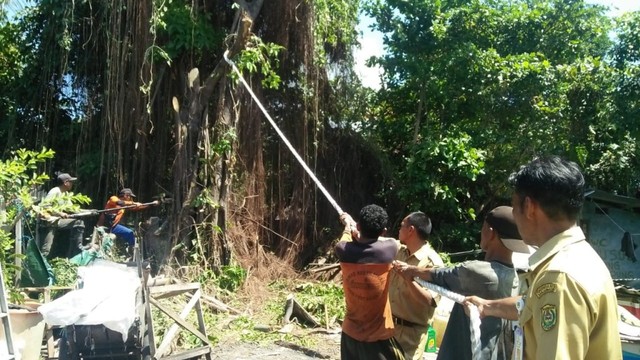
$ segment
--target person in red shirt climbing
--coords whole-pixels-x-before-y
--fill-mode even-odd
[[[125,240],[129,247],[133,247],[135,243],[134,231],[119,223],[120,222],[125,213],[125,209],[137,211],[147,208],[150,204],[142,204],[133,200],[136,196],[130,188],[124,188],[120,191],[118,196],[111,196],[105,206],[105,210],[114,209],[113,211],[108,211],[102,214],[98,222],[98,225],[107,227],[111,233]],[[155,205],[159,204],[158,199],[151,204]]]

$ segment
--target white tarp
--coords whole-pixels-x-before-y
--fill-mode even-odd
[[[122,334],[123,341],[127,340],[128,332],[136,317],[136,295],[142,286],[136,268],[129,268],[124,265],[104,260],[97,260],[89,265],[78,268],[78,275],[80,279],[81,289],[74,290],[51,302],[43,305],[38,309],[48,324],[57,326],[78,325],[103,325],[107,328]]]

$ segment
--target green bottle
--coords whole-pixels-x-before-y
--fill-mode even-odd
[[[432,327],[434,326],[429,326],[427,333],[427,341],[425,349],[425,352],[430,353],[435,353],[437,352],[436,339],[436,330]]]

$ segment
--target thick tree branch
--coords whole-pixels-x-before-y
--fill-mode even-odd
[[[251,34],[251,27],[253,23],[249,17],[245,16],[240,22],[234,43],[229,50],[228,57],[231,58],[238,54],[241,50],[245,48]],[[203,98],[205,99],[210,96],[216,84],[222,76],[225,76],[228,70],[228,65],[224,60],[220,60],[210,75],[205,81],[202,91]]]
[[[235,0],[233,1],[241,7],[241,8],[245,10],[251,21],[255,21],[261,9],[263,4],[263,0],[254,0],[250,1],[240,0]]]

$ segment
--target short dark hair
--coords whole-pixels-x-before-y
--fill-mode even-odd
[[[371,204],[364,207],[360,210],[358,222],[362,235],[367,238],[377,238],[383,233],[388,221],[388,214],[383,208],[375,204]]]
[[[428,240],[432,230],[432,223],[429,217],[425,213],[417,211],[419,212],[413,212],[409,214],[406,218],[408,225],[414,226],[417,231],[419,238],[425,241]]]
[[[585,181],[579,167],[576,163],[565,160],[557,156],[539,157],[522,166],[517,172],[510,175],[509,182],[523,202],[527,196],[538,202],[549,219],[558,220],[565,218],[569,220],[577,220],[584,202]]]

